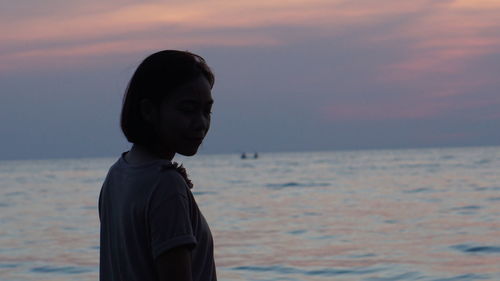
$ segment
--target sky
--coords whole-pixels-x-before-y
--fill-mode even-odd
[[[118,127],[123,93],[134,70],[149,53],[164,49],[190,50],[204,57],[215,73],[216,81],[212,94],[215,100],[211,129],[200,153],[228,153],[282,151],[294,151],[500,145],[500,0],[359,0],[353,1],[331,0],[254,0],[250,1],[232,0],[115,1],[79,0],[68,1],[56,0],[0,0],[0,159],[25,159],[115,156],[130,148]]]

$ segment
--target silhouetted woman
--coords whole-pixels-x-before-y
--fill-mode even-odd
[[[171,161],[176,153],[188,156],[194,155],[209,130],[212,101],[211,90],[214,83],[214,76],[202,57],[188,52],[167,50],[150,55],[140,64],[130,81],[125,94],[121,117],[121,128],[128,141],[133,144],[131,150],[124,153],[110,169],[102,188],[99,200],[99,214],[101,223],[100,242],[100,281],[196,280],[217,280],[213,254],[213,241],[209,227],[198,207],[190,190],[192,185],[183,168]]]

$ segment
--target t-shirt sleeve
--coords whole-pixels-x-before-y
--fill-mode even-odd
[[[190,248],[196,246],[197,242],[192,230],[188,199],[186,195],[181,193],[176,192],[167,194],[159,192],[152,198],[149,213],[150,234],[152,249],[152,254],[155,259],[164,252],[179,246],[186,246]],[[170,184],[179,184],[179,182],[174,180]],[[169,188],[177,188],[171,186]],[[167,188],[163,186],[162,188]]]

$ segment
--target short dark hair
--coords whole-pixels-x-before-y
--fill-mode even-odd
[[[121,128],[128,141],[135,144],[150,145],[155,141],[155,135],[150,124],[143,120],[140,104],[142,100],[148,99],[154,104],[159,105],[164,98],[181,85],[201,77],[206,78],[212,88],[214,84],[214,75],[202,57],[187,51],[169,50],[163,50],[155,53],[149,56],[138,66],[129,83],[124,96],[123,105],[121,115]]]

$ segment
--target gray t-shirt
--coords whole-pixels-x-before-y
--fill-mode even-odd
[[[201,213],[183,176],[166,160],[161,160],[141,165],[132,165],[126,162],[122,156],[110,169],[101,190],[99,201],[99,215],[101,223],[100,240],[100,281],[153,281],[158,280],[154,263],[155,259],[163,253],[178,246],[186,246],[191,249],[193,276],[194,281],[213,281],[217,280],[213,252],[213,242],[211,232],[205,219]]]

